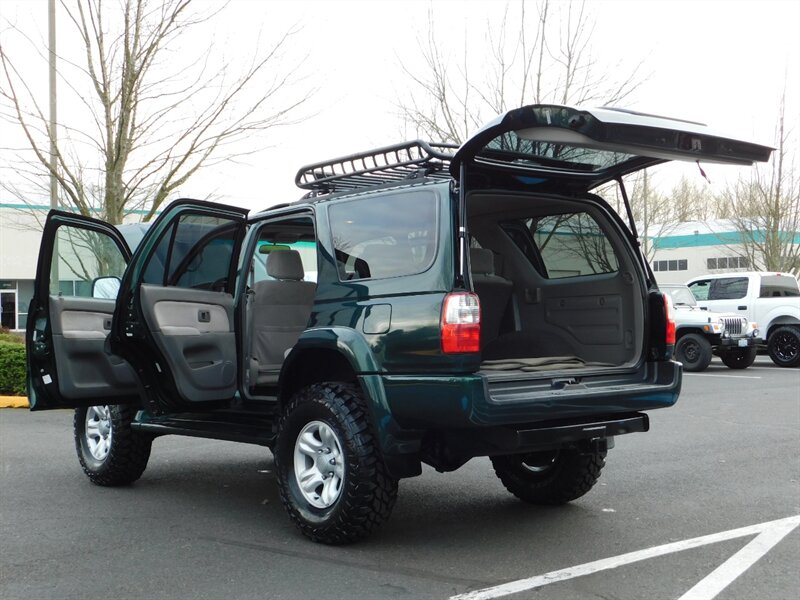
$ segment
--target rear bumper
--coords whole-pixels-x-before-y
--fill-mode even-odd
[[[590,420],[611,418],[615,415],[629,414],[671,406],[677,401],[682,381],[681,365],[673,361],[645,363],[635,372],[586,375],[565,373],[563,377],[536,378],[526,374],[495,379],[479,374],[459,376],[413,376],[387,375],[381,377],[389,412],[400,427],[417,430],[512,426],[518,429],[537,429],[537,424],[568,419]]]

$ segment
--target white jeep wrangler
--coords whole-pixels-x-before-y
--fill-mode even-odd
[[[715,313],[700,307],[692,293],[686,285],[663,285],[659,287],[666,294],[670,304],[670,314],[676,325],[676,336],[675,357],[682,363],[686,371],[702,371],[708,367],[714,354],[718,355],[725,365],[733,369],[743,369],[749,367],[755,360],[758,346],[763,343],[756,323],[749,321],[745,316],[734,313]]]

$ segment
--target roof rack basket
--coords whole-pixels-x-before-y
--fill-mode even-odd
[[[349,191],[423,177],[446,179],[450,177],[447,168],[458,146],[454,144],[434,143],[416,140],[305,166],[298,171],[295,180],[297,186],[310,191],[309,196],[315,196],[336,191]]]

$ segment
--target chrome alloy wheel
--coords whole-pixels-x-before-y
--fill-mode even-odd
[[[335,431],[326,423],[319,421],[310,421],[299,433],[296,440],[294,452],[294,474],[300,491],[307,502],[317,509],[326,509],[335,504],[341,494],[345,473],[342,445]]]
[[[109,406],[104,405],[102,406],[93,406],[88,408],[86,414],[85,433],[88,450],[94,459],[100,462],[104,461],[108,455],[111,447],[113,433],[110,410]]]

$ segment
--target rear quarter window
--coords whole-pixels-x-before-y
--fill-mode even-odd
[[[437,198],[431,191],[417,192],[347,200],[330,206],[329,211],[332,237],[340,280],[380,279],[421,273],[431,267],[436,251],[439,213]]]
[[[509,221],[502,224],[504,230],[542,275],[552,279],[612,273],[619,271],[619,260],[606,234],[595,220],[587,213],[581,212]],[[534,258],[534,253],[538,254],[538,258]]]

